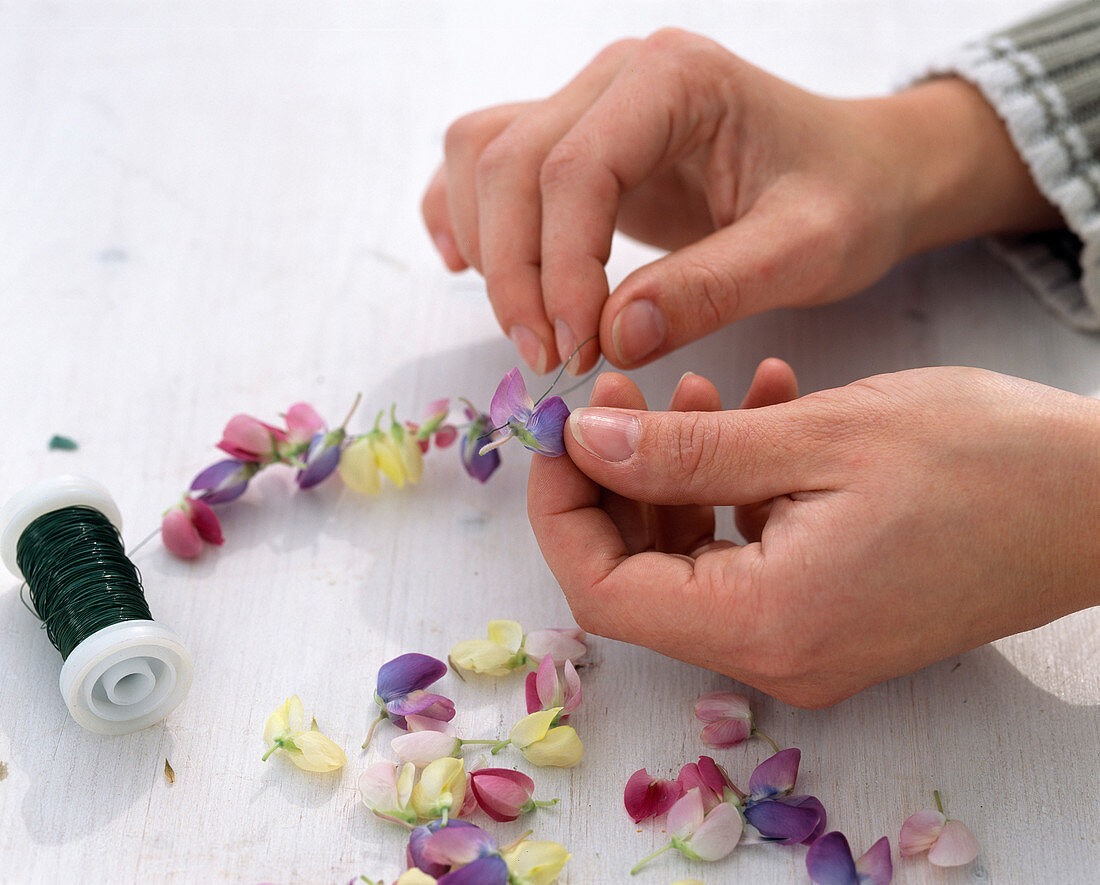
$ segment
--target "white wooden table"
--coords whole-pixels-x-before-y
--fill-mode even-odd
[[[394,401],[411,416],[437,396],[471,395],[484,404],[515,357],[494,324],[479,277],[445,273],[421,228],[417,207],[450,119],[476,107],[551,92],[612,39],[672,24],[706,33],[777,74],[834,95],[885,91],[935,53],[1043,5],[1039,0],[759,0],[752,2],[381,3],[0,1],[0,399],[5,417],[0,497],[52,473],[84,472],[109,486],[121,506],[130,545],[146,534],[200,468],[213,461],[223,421],[240,410],[271,419],[295,400],[308,400],[335,423],[359,390],[366,401],[353,430]],[[369,815],[354,790],[359,771],[388,752],[389,725],[360,756],[377,666],[411,649],[441,656],[493,617],[515,617],[528,628],[571,624],[568,610],[533,541],[523,507],[528,454],[506,448],[504,468],[483,488],[464,477],[452,451],[431,456],[420,487],[363,500],[333,483],[298,493],[287,473],[263,475],[224,515],[225,547],[188,564],[153,543],[136,554],[154,615],[182,635],[197,663],[191,695],[163,724],[123,738],[96,737],[71,721],[56,688],[61,660],[5,578],[0,609],[0,882],[343,882],[360,873],[393,881],[402,866],[403,834]],[[801,712],[751,692],[762,728],[805,753],[800,788],[819,796],[858,850],[889,834],[899,883],[1097,881],[1100,769],[1100,612],[1092,610],[879,686],[828,711]],[[643,390],[661,403],[687,368],[717,379],[728,400],[738,400],[759,358],[776,354],[792,362],[806,391],[876,373],[926,364],[980,365],[1087,394],[1100,393],[1100,340],[1063,328],[977,243],[913,259],[868,292],[835,307],[758,316],[636,373]],[[638,766],[668,776],[704,751],[690,708],[696,696],[729,681],[637,648],[597,639],[583,677],[586,702],[577,721],[587,755],[575,771],[536,773],[540,793],[563,801],[529,820],[538,837],[560,840],[573,852],[563,883],[625,882],[630,865],[664,840],[658,827],[631,824],[621,807],[622,784]],[[260,763],[264,718],[295,691],[351,758],[341,775],[306,775],[279,758]],[[971,869],[941,872],[918,860],[897,862],[896,833],[907,813],[929,805],[933,787],[977,834],[984,853]],[[804,851],[757,846],[710,867],[665,855],[638,881],[805,882]],[[460,733],[502,734],[522,712],[521,679],[462,684],[449,675],[440,687],[458,701]],[[753,742],[717,755],[743,784],[766,748]],[[609,271],[617,280],[649,255],[627,241],[618,244]],[[46,450],[55,432],[79,441],[75,453]],[[172,786],[161,773],[166,756],[177,773]],[[506,841],[523,826],[493,827]]]

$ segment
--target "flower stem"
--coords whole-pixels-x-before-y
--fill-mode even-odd
[[[263,756],[261,760],[266,762],[267,760],[274,751],[279,748],[277,743],[275,744],[267,750],[267,751]]]
[[[673,847],[673,843],[671,841],[661,848],[642,859],[631,869],[630,874],[632,875],[636,875],[644,865],[655,858]]]
[[[362,399],[362,395],[360,391],[356,396],[354,401],[350,409],[340,427],[345,428],[357,409]]]
[[[936,806],[937,810],[942,814],[946,816],[942,802],[941,796],[939,790],[934,790],[933,793]]]
[[[365,749],[370,745],[376,725],[386,717],[384,712],[379,714],[377,718],[372,722],[369,728],[368,734],[360,749]]]
[[[507,739],[503,740],[491,739],[458,739],[459,746],[464,747],[467,745],[493,745],[490,751],[493,756],[497,754],[512,742]]]
[[[753,727],[751,734],[761,738],[767,742],[772,747],[774,752],[778,753],[781,749],[770,737],[761,731]]]
[[[557,804],[559,800],[556,798],[549,800],[532,800],[534,804],[537,808],[541,808],[550,807]]]

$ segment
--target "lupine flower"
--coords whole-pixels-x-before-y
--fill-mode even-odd
[[[698,699],[694,708],[696,717],[707,724],[702,730],[702,740],[707,746],[719,749],[735,746],[748,738],[753,730],[753,716],[747,697],[737,693],[725,691],[707,693]]]
[[[466,775],[463,760],[452,757],[443,757],[431,762],[423,769],[419,780],[412,789],[411,804],[420,819],[429,820],[440,817],[447,818],[452,809],[458,810],[462,807],[466,788]]]
[[[168,510],[162,518],[161,528],[163,544],[171,553],[184,558],[194,558],[201,552],[204,542],[215,545],[221,545],[224,541],[219,521],[211,507],[203,500],[185,496],[179,505]]]
[[[558,842],[523,840],[509,848],[504,849],[501,853],[506,863],[510,878],[509,882],[515,885],[550,885],[557,877],[571,855]]]
[[[533,765],[568,768],[577,764],[582,757],[583,749],[582,743],[573,727],[565,725],[553,725],[563,708],[558,707],[530,714],[515,725],[511,730],[509,740]]]
[[[492,422],[488,415],[478,412],[468,401],[465,406],[466,419],[470,422],[460,448],[460,454],[464,469],[472,477],[482,483],[486,482],[500,464],[500,453],[494,449],[482,453],[485,438],[492,429]]]
[[[283,750],[296,766],[306,771],[325,772],[336,770],[346,764],[346,757],[342,749],[316,729],[315,720],[311,729],[304,729],[304,715],[302,703],[295,694],[272,713],[265,724],[264,735],[265,745],[269,748],[262,758],[264,762],[277,750]]]
[[[284,417],[287,428],[285,441],[291,448],[300,448],[311,442],[318,433],[323,433],[326,429],[326,424],[318,412],[309,403],[299,402],[293,404],[287,411]]]
[[[744,801],[743,813],[746,821],[746,844],[763,841],[791,844],[801,843],[808,844],[816,839],[825,826],[825,810],[819,800],[811,796],[792,796],[801,755],[797,748],[789,748],[773,755],[757,766],[750,778],[749,788],[750,794]]]
[[[422,453],[426,455],[433,440],[437,447],[442,449],[450,446],[457,437],[457,428],[453,425],[443,423],[449,414],[449,399],[438,399],[428,405],[423,423],[406,422],[406,428],[414,436]]]
[[[545,656],[550,655],[558,666],[568,661],[576,661],[585,655],[587,650],[584,643],[588,635],[578,627],[573,628],[547,628],[532,631],[525,636],[523,642],[523,649],[530,660],[540,663]]]
[[[563,670],[563,679],[559,679],[553,657],[546,654],[536,670],[527,674],[525,686],[526,703],[528,714],[560,706],[562,713],[558,720],[559,725],[568,722],[569,715],[577,709],[581,701],[581,690],[580,679],[571,661],[566,660]]]
[[[477,804],[489,817],[499,822],[511,821],[540,807],[546,807],[557,803],[557,799],[543,801],[533,799],[534,781],[527,775],[515,770],[500,768],[482,768],[469,773],[468,788],[473,795]]]
[[[359,778],[358,787],[363,803],[376,815],[383,818],[411,823],[415,823],[416,815],[410,804],[411,793],[415,782],[416,770],[414,765],[409,763],[399,766],[386,762],[382,762],[368,768]]]
[[[346,486],[356,492],[366,495],[377,495],[381,488],[380,471],[369,435],[364,435],[356,438],[344,449],[337,468],[340,477]]]
[[[488,639],[469,640],[461,642],[452,649],[450,656],[451,663],[462,669],[485,675],[502,676],[526,664],[527,658],[521,647],[523,640],[522,628],[518,622],[510,620],[496,620],[489,622],[487,630]]]
[[[685,793],[692,789],[699,789],[705,812],[722,802],[729,801],[739,804],[742,797],[720,766],[710,756],[701,756],[697,762],[685,764],[680,771],[676,781]]]
[[[438,723],[442,728],[418,728],[396,737],[391,742],[391,747],[398,757],[419,767],[423,767],[438,759],[448,756],[457,756],[462,746],[462,741],[456,736],[453,728],[447,723]],[[405,719],[410,726],[421,717],[410,715]]]
[[[430,693],[424,690],[444,675],[447,668],[443,662],[429,656],[417,653],[407,653],[384,664],[379,670],[376,684],[375,701],[380,710],[378,717],[372,725],[364,747],[369,743],[376,723],[387,718],[402,730],[407,728],[406,717],[411,714],[444,722],[450,721],[455,715],[454,702],[443,696]]]
[[[259,469],[259,465],[254,462],[247,462],[236,459],[224,459],[213,464],[203,470],[192,480],[189,491],[200,493],[199,497],[211,506],[231,501],[243,494],[249,482]]]
[[[888,839],[884,837],[875,842],[867,852],[857,860],[853,860],[853,856],[847,840],[842,833],[835,831],[824,835],[811,844],[806,857],[807,868],[811,881],[820,885],[887,885],[892,879],[892,864]]]
[[[919,811],[910,816],[902,825],[899,838],[900,856],[905,857],[927,852],[929,862],[937,866],[945,867],[960,866],[970,863],[979,853],[979,845],[971,831],[960,821],[945,817],[939,791],[935,790],[934,795],[937,808]]]
[[[536,405],[528,393],[524,381],[517,368],[513,368],[504,377],[498,386],[490,406],[490,417],[498,438],[481,448],[482,453],[492,450],[515,436],[530,451],[553,457],[562,455],[565,451],[563,435],[564,424],[570,411],[560,396],[546,397]]]
[[[691,860],[718,861],[732,852],[739,842],[742,833],[743,821],[737,809],[731,803],[722,803],[705,813],[699,789],[692,789],[683,795],[668,812],[667,827],[672,837],[668,844],[642,860],[630,872],[635,875],[643,865],[665,851],[673,848]]]
[[[664,815],[685,792],[681,782],[651,776],[644,767],[631,775],[627,782],[624,792],[624,806],[636,824],[648,818]]]
[[[425,826],[418,827],[411,832],[407,852],[408,862],[428,875],[438,877],[439,885],[508,885],[508,869],[492,836],[480,828],[461,820],[433,821]]]
[[[280,460],[279,445],[287,440],[286,431],[268,424],[248,415],[239,414],[232,417],[224,428],[222,440],[216,445],[232,458],[249,462],[270,462]]]

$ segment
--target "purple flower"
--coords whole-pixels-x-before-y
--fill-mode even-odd
[[[502,379],[493,397],[490,408],[491,423],[504,435],[480,450],[485,453],[513,437],[517,438],[527,449],[540,454],[555,457],[565,453],[563,434],[564,424],[570,411],[560,396],[544,398],[536,405],[528,393],[518,368],[513,368]]]
[[[375,724],[386,717],[402,730],[407,728],[406,716],[416,715],[444,722],[451,720],[455,714],[454,703],[446,697],[428,692],[425,689],[444,675],[447,669],[446,664],[435,658],[420,653],[406,653],[384,664],[379,670],[376,683],[375,700],[380,709],[379,715],[372,726],[364,747],[370,742]]]
[[[341,454],[341,448],[346,436],[346,431],[342,427],[330,432],[320,431],[314,435],[302,460],[306,466],[298,472],[296,479],[298,486],[303,489],[311,488],[326,479],[338,466]]]
[[[757,766],[750,778],[750,794],[745,800],[743,812],[747,825],[744,841],[748,844],[755,842],[777,842],[781,844],[811,844],[824,829],[826,820],[825,809],[819,800],[811,796],[792,796],[801,755],[799,749],[791,748],[778,752]]]
[[[506,885],[508,878],[507,864],[500,855],[495,839],[488,833],[475,825],[459,820],[452,820],[446,823],[435,821],[414,829],[410,835],[407,851],[408,864],[436,878],[441,885]]]
[[[189,491],[201,493],[199,497],[209,505],[216,505],[231,501],[243,494],[250,480],[257,473],[258,465],[254,462],[246,462],[235,458],[221,460],[202,470],[192,481]]]
[[[463,465],[468,474],[483,484],[500,465],[500,453],[494,449],[483,452],[484,439],[493,427],[489,416],[477,412],[467,404],[466,415],[470,423],[460,448],[460,454]]]
[[[888,885],[892,878],[892,866],[888,837],[881,837],[859,860],[854,860],[849,844],[842,833],[835,831],[818,838],[810,847],[805,861],[811,881],[820,885]]]

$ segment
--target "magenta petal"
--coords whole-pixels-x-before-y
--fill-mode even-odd
[[[703,784],[721,798],[726,788],[733,785],[724,771],[711,756],[700,756],[697,765],[699,774]]]
[[[796,781],[801,754],[798,748],[789,748],[776,753],[758,765],[750,777],[749,789],[752,796],[758,799],[769,798],[779,795],[790,794]]]
[[[936,809],[926,809],[915,813],[906,819],[901,828],[899,836],[899,852],[901,857],[908,857],[928,851],[939,837],[947,821],[945,816]]]
[[[703,728],[701,736],[703,743],[711,748],[723,749],[735,746],[745,741],[751,733],[751,726],[749,722],[743,719],[727,719],[723,718],[711,722]]]
[[[223,430],[223,439],[216,445],[232,457],[247,461],[265,460],[272,456],[275,443],[287,440],[285,432],[248,415],[238,414],[231,418]]]
[[[536,442],[536,447],[525,446],[538,453],[550,457],[556,457],[566,453],[563,434],[564,425],[571,411],[560,396],[552,396],[542,401],[534,410],[526,422],[526,428]]]
[[[807,871],[812,882],[818,885],[859,885],[857,873],[848,842],[842,833],[835,831],[821,837],[810,846],[806,856]]]
[[[175,555],[185,558],[195,558],[202,550],[202,540],[187,514],[178,508],[174,508],[163,516],[161,527],[162,540],[166,548]]]
[[[699,764],[695,763],[688,763],[681,767],[677,780],[685,794],[694,788],[698,790],[703,803],[704,811],[708,811],[719,804],[723,799],[722,792],[714,790],[707,784],[702,775]]]
[[[636,823],[648,818],[665,814],[683,794],[684,790],[683,786],[677,782],[661,778],[654,778],[644,769],[640,769],[629,778],[624,791],[624,804],[628,813]]]
[[[477,803],[488,816],[499,822],[506,822],[514,820],[521,814],[523,808],[529,801],[534,790],[534,780],[520,772],[504,769],[480,769],[471,773],[469,784],[477,799]]]
[[[382,665],[377,676],[376,690],[384,702],[407,694],[417,689],[423,689],[435,682],[447,672],[447,666],[443,662],[430,656],[417,653],[406,653]]]
[[[538,694],[537,683],[537,677],[535,672],[529,672],[526,677],[525,684],[525,698],[528,714],[538,712],[542,710],[542,704]]]
[[[929,862],[934,865],[943,867],[964,865],[970,863],[978,854],[980,849],[976,839],[968,828],[959,820],[948,820],[939,837],[929,851],[928,856]]]
[[[524,424],[530,415],[533,404],[518,368],[513,368],[503,377],[494,394],[490,407],[490,417],[494,427],[501,427],[514,418]]]
[[[188,498],[185,503],[189,510],[189,517],[199,536],[203,541],[215,545],[221,545],[224,541],[219,521],[212,508],[202,500]]]
[[[882,837],[872,845],[870,849],[855,862],[855,868],[861,885],[888,885],[892,879],[892,864],[889,841],[887,837]]]

